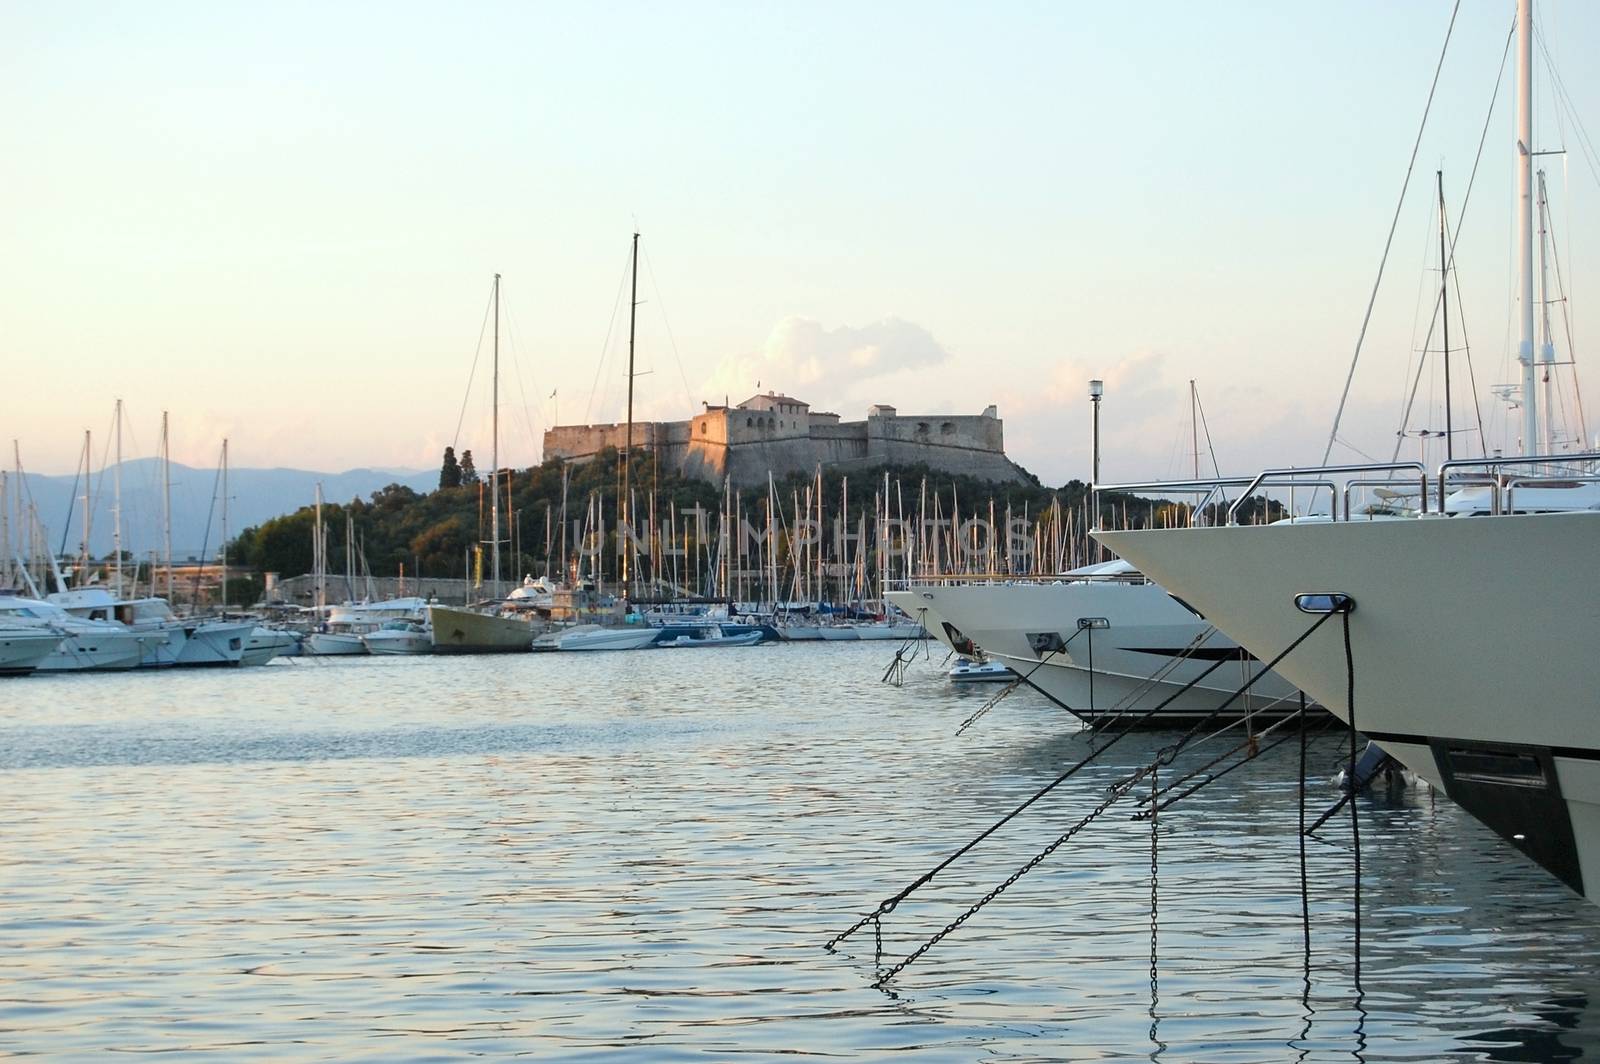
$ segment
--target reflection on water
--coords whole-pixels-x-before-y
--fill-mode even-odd
[[[1085,750],[1060,712],[1028,693],[1014,694],[959,739],[952,732],[992,691],[952,690],[926,661],[897,689],[877,683],[893,647],[833,643],[699,652],[281,663],[255,670],[92,677],[37,677],[4,683],[0,731],[0,1050],[88,1058],[116,1051],[222,1051],[230,1059],[492,1057],[681,1059],[806,1055],[960,1061],[1153,1058],[1172,1060],[1567,1060],[1600,1050],[1593,1005],[1600,957],[1600,910],[1582,902],[1427,790],[1378,795],[1363,802],[1363,996],[1352,985],[1349,838],[1337,818],[1309,848],[1311,955],[1303,953],[1292,742],[1159,817],[1158,986],[1151,986],[1150,829],[1116,807],[901,975],[887,993],[875,989],[870,933],[826,954],[820,944],[986,826]],[[1099,801],[1107,785],[1148,760],[1159,739],[1133,736],[905,903],[882,925],[886,963],[906,955]],[[1331,737],[1313,747],[1313,802],[1321,810],[1341,748]]]

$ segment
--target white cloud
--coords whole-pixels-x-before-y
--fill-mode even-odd
[[[760,352],[726,357],[704,384],[707,399],[715,401],[725,395],[737,402],[759,389],[776,390],[798,395],[816,407],[843,406],[845,400],[862,397],[861,387],[908,369],[930,369],[948,361],[952,356],[925,327],[893,316],[862,326],[840,326],[830,329],[814,319],[790,315],[774,325]]]

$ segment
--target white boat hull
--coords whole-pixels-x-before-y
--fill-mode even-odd
[[[381,629],[362,636],[369,653],[376,655],[416,655],[433,653],[432,635],[424,631],[402,631]]]
[[[313,632],[305,636],[302,640],[303,653],[309,656],[346,656],[367,654],[368,650],[360,635],[344,632]]]
[[[187,638],[181,648],[176,663],[180,666],[206,666],[237,665],[241,663],[247,641],[256,626],[250,622],[210,622],[187,626]]]
[[[818,628],[819,639],[829,641],[858,641],[858,636],[854,627],[825,625]]]
[[[1062,707],[1090,724],[1114,715],[1153,726],[1183,726],[1211,715],[1261,667],[1241,650],[1239,645],[1193,613],[1155,584],[1108,581],[1067,580],[1049,583],[1030,582],[916,586],[887,596],[900,608],[919,618],[930,633],[962,654],[977,648],[1011,668],[1019,677]],[[1261,676],[1218,720],[1257,715],[1278,716],[1299,708],[1294,687],[1279,675]],[[1079,630],[1079,619],[1102,619],[1108,627]],[[1055,645],[1066,648],[1052,652],[1042,647]]]
[[[1557,514],[1102,533],[1098,538],[1200,609],[1260,658],[1277,655],[1316,620],[1296,609],[1295,595],[1319,592],[1347,593],[1356,605],[1348,619],[1355,674],[1355,726],[1581,893],[1600,898],[1600,718],[1595,711],[1595,634],[1600,631],[1600,513]],[[1350,719],[1342,617],[1333,617],[1282,662],[1277,670],[1340,717]]]
[[[455,654],[468,653],[498,653],[530,651],[534,637],[543,629],[520,617],[482,613],[462,608],[431,605],[428,610],[434,652]]]
[[[25,675],[34,671],[42,662],[55,653],[65,638],[63,634],[46,628],[9,628],[0,630],[0,675]]]
[[[43,660],[36,668],[40,672],[97,671],[122,671],[140,667],[146,651],[146,643],[155,641],[156,637],[144,636],[125,629],[119,631],[107,630],[70,633],[62,642],[58,649]]]
[[[612,628],[575,629],[559,637],[556,642],[557,649],[564,651],[599,651],[645,649],[655,645],[661,634],[659,630],[646,627]]]
[[[257,626],[245,640],[245,648],[239,664],[249,666],[262,665],[276,657],[296,653],[299,639],[291,632]]]

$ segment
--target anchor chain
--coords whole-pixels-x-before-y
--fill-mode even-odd
[[[1111,789],[1111,793],[1082,818],[998,885],[991,890],[910,954],[886,971],[878,980],[879,984],[889,981],[962,925],[979,911],[997,898],[1125,796],[1129,788],[1154,767],[1150,766],[1140,772],[1127,787],[1120,785]]]

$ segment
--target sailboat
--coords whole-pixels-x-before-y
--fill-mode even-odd
[[[545,625],[532,614],[507,609],[501,596],[500,533],[500,464],[498,458],[498,401],[501,274],[496,273],[493,284],[493,314],[494,320],[492,398],[492,439],[490,484],[491,506],[491,578],[489,600],[477,608],[428,604],[427,611],[434,653],[465,654],[518,652],[530,651],[534,637],[544,630]]]
[[[1447,460],[1418,479],[1425,513],[1409,519],[1319,521],[1179,530],[1096,532],[1097,538],[1192,604],[1259,658],[1280,654],[1323,615],[1330,619],[1283,659],[1278,670],[1582,896],[1600,901],[1600,716],[1595,713],[1594,633],[1600,630],[1600,524],[1591,479],[1600,454],[1540,454],[1538,371],[1536,356],[1533,230],[1532,0],[1518,0],[1517,238],[1520,267],[1522,456]],[[1395,467],[1332,466],[1310,473],[1372,476]],[[1252,487],[1307,473],[1264,472]]]

